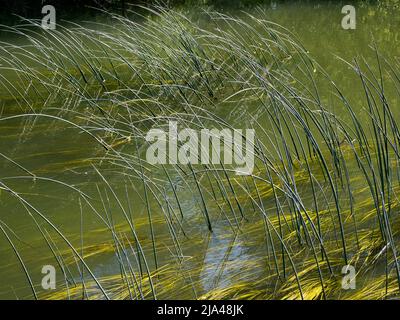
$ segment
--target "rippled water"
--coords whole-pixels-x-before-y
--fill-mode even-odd
[[[294,33],[319,64],[336,80],[358,110],[360,118],[367,117],[362,110],[363,92],[355,88],[357,77],[339,57],[345,60],[364,57],[373,64],[374,54],[370,47],[374,40],[380,52],[395,59],[399,58],[400,15],[396,12],[372,6],[365,6],[357,10],[357,29],[349,31],[341,29],[341,6],[337,4],[296,4],[284,4],[275,8],[266,8],[262,11],[248,9],[249,13],[277,22]],[[74,185],[93,198],[96,208],[103,213],[102,218],[112,222],[118,232],[129,234],[129,227],[117,201],[102,179],[97,175],[88,159],[101,156],[105,152],[87,136],[67,124],[62,124],[51,119],[30,117],[0,122],[0,152],[35,174]],[[191,237],[181,242],[185,249],[187,264],[183,269],[197,268],[195,287],[182,285],[182,291],[175,291],[175,296],[164,296],[161,289],[160,297],[173,298],[191,298],[216,288],[224,288],[236,281],[255,281],[263,276],[263,269],[272,267],[264,259],[257,236],[252,237],[252,228],[257,229],[257,219],[247,227],[249,233],[234,234],[225,222],[217,223],[213,233],[206,236],[206,227],[199,213],[198,199],[180,189],[182,205],[185,216],[185,230]],[[78,251],[85,248],[82,252],[95,275],[100,277],[118,275],[121,271],[110,232],[106,230],[101,220],[86,203],[79,202],[79,196],[76,191],[51,181],[34,181],[30,178],[10,179],[5,178],[28,175],[17,166],[0,158],[0,179],[42,212],[57,226]],[[68,260],[71,270],[64,270],[71,286],[83,278],[89,282],[91,278],[85,271],[83,275],[76,271],[83,267],[79,261],[74,261],[71,251],[43,222],[38,220],[40,230],[30,215],[31,208],[25,208],[5,191],[0,189],[0,221],[13,239],[39,293],[46,294],[40,287],[42,266],[47,264],[58,265],[49,247],[62,259]],[[133,217],[134,225],[149,257],[152,253],[146,207],[134,189],[144,191],[140,181],[130,182],[108,172],[105,164],[103,171],[126,212]],[[32,298],[30,287],[16,255],[4,236],[0,234],[0,299],[13,298]],[[172,244],[165,221],[155,215],[154,232],[159,253],[159,264],[164,265],[172,260]],[[0,85],[0,112],[4,117],[21,112]],[[329,86],[321,83],[322,99],[328,102],[332,100],[334,95]],[[232,116],[231,110],[219,110],[222,116],[235,122],[240,122],[240,113]],[[119,248],[119,255],[132,257],[129,245]],[[397,97],[388,89],[388,97],[392,97],[392,104],[397,104]],[[227,11],[246,20],[245,13]],[[175,277],[175,273],[166,273],[159,277]],[[64,276],[60,271],[58,281],[63,284]],[[47,244],[43,239],[42,232],[49,235]],[[154,261],[149,258],[150,268],[154,268]],[[188,283],[187,279],[181,278],[182,283]],[[199,21],[204,27],[207,22]],[[18,41],[5,38],[4,41]]]

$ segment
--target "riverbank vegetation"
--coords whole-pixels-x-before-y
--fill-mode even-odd
[[[1,201],[15,201],[41,236],[35,240],[46,248],[43,262],[57,264],[60,274],[56,291],[49,293],[39,289],[24,254],[28,248],[21,237],[0,217],[0,231],[16,259],[34,298],[65,299],[159,299],[398,299],[400,287],[399,242],[400,133],[397,106],[400,84],[398,60],[386,55],[372,41],[373,63],[359,56],[351,61],[342,61],[362,100],[354,101],[289,30],[258,15],[246,14],[244,19],[209,10],[201,11],[201,20],[176,10],[152,7],[140,22],[117,14],[109,16],[113,23],[92,29],[74,24],[47,31],[32,27],[34,19],[7,31],[24,38],[26,45],[2,44],[0,55],[2,106],[1,126],[16,120],[26,131],[41,124],[75,140],[85,135],[87,148],[94,151],[90,157],[61,167],[69,175],[54,178],[57,167],[36,172],[12,158],[2,148],[0,155],[15,174],[0,172]],[[145,160],[147,131],[153,128],[166,127],[171,120],[186,128],[253,128],[257,133],[254,145],[255,169],[251,176],[236,176],[231,165],[149,165]],[[79,232],[67,232],[40,208],[43,202],[15,189],[14,184],[21,179],[29,186],[53,185],[72,194],[76,210],[70,213]],[[343,269],[350,265],[355,267],[357,284],[354,290],[343,290]],[[102,272],[96,271],[101,256],[115,266]],[[92,219],[97,222],[95,229],[87,221]]]

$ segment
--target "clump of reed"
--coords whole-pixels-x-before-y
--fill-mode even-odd
[[[113,23],[94,30],[77,25],[59,28],[55,31],[39,31],[32,20],[8,30],[27,38],[30,44],[26,46],[1,45],[1,70],[18,77],[18,81],[10,82],[6,76],[0,76],[1,85],[21,111],[16,114],[0,117],[0,124],[15,119],[50,119],[92,137],[95,154],[85,165],[97,178],[92,187],[97,189],[96,199],[74,185],[32,173],[4,154],[3,158],[26,173],[21,177],[0,177],[0,189],[19,201],[37,226],[64,276],[63,290],[44,298],[82,298],[149,299],[153,298],[266,299],[375,299],[399,297],[400,273],[397,255],[398,237],[399,140],[398,117],[391,99],[387,95],[387,87],[399,88],[399,67],[375,48],[376,66],[371,66],[366,60],[356,59],[348,64],[359,77],[359,89],[365,94],[365,100],[356,106],[287,29],[250,14],[245,20],[213,12],[203,12],[201,23],[181,12],[155,7],[139,22],[116,15],[111,16]],[[224,165],[149,165],[144,159],[147,144],[144,138],[149,128],[166,126],[171,119],[183,127],[200,128],[254,128],[258,134],[253,148],[257,167],[251,176],[235,176],[233,167]],[[7,185],[7,179],[34,179],[39,182],[60,184],[76,193],[83,215],[93,214],[105,227],[91,235],[81,233],[70,239],[38,209]],[[121,271],[117,274],[97,275],[92,271],[98,256],[115,255]],[[357,290],[344,291],[341,286],[342,267],[350,264],[357,269]],[[0,228],[17,255],[35,297],[39,297],[11,233],[3,222]],[[336,94],[334,103],[328,101],[320,88],[322,82]],[[100,233],[104,242],[85,246],[76,245],[84,236],[98,242]],[[139,203],[131,203],[132,193],[138,195]],[[124,220],[119,224],[114,223],[117,215]],[[361,105],[364,117],[357,111]]]

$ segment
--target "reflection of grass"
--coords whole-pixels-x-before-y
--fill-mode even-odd
[[[104,32],[89,30],[79,27],[32,36],[24,30],[34,49],[3,47],[5,62],[11,66],[20,81],[3,81],[16,102],[30,112],[20,117],[47,117],[65,123],[90,136],[97,145],[95,158],[62,164],[61,169],[85,166],[100,179],[101,184],[93,182],[92,189],[98,194],[95,198],[68,184],[63,185],[77,194],[82,217],[91,214],[105,226],[93,234],[82,231],[69,239],[39,210],[8,186],[6,177],[0,180],[1,192],[17,198],[31,216],[64,276],[65,290],[60,290],[49,298],[215,298],[261,299],[382,298],[397,296],[400,276],[397,254],[398,232],[398,198],[400,133],[397,119],[386,95],[386,87],[399,85],[398,68],[377,52],[377,71],[370,65],[356,61],[352,67],[360,79],[359,90],[364,91],[367,122],[360,121],[356,106],[351,106],[340,89],[286,30],[278,25],[249,16],[247,22],[216,13],[205,13],[203,17],[208,23],[207,31],[178,12],[156,8],[142,25],[115,15],[115,30]],[[252,176],[240,177],[232,174],[232,166],[151,166],[142,159],[146,147],[144,137],[151,126],[164,126],[168,120],[177,121],[182,127],[203,128],[230,128],[238,126],[256,129],[258,138],[254,147],[257,167]],[[349,263],[357,269],[357,291],[344,291],[341,287],[341,268]],[[119,274],[97,274],[93,271],[101,258],[106,256],[119,265]],[[332,106],[324,103],[324,92],[318,91],[321,83],[327,83],[337,96]],[[63,183],[38,177],[39,173],[20,168],[26,177],[44,183]],[[39,101],[44,102],[40,113],[34,113]],[[29,62],[39,63],[42,68],[30,68]],[[7,236],[10,231],[4,226],[1,230]],[[25,267],[23,256],[19,255],[20,264]],[[0,123],[14,118],[3,116]],[[11,236],[8,240],[18,253]]]

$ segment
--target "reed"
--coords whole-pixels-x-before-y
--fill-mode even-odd
[[[24,172],[24,176],[0,176],[0,191],[18,200],[37,226],[64,275],[63,289],[41,298],[102,299],[208,298],[215,299],[375,299],[399,297],[400,273],[397,249],[399,232],[398,224],[399,154],[400,135],[395,107],[385,93],[388,86],[398,90],[400,82],[398,64],[380,53],[376,45],[372,49],[376,55],[376,66],[362,59],[346,62],[359,79],[358,88],[365,96],[364,104],[368,121],[363,121],[340,87],[290,32],[283,27],[249,14],[246,21],[213,11],[203,11],[207,29],[182,12],[153,6],[139,21],[111,14],[112,25],[103,25],[94,30],[74,24],[48,32],[33,27],[38,22],[29,20],[8,31],[25,37],[30,45],[20,46],[1,43],[0,69],[17,77],[18,81],[12,82],[0,74],[0,85],[20,109],[18,115],[0,117],[0,124],[16,118],[31,119],[46,118],[73,128],[75,134],[83,133],[91,137],[95,153],[88,168],[98,180],[92,182],[98,196],[88,195],[75,185],[32,173],[5,154],[0,156]],[[254,149],[256,168],[251,176],[236,176],[231,165],[151,165],[145,161],[146,134],[151,128],[167,126],[169,121],[175,121],[183,128],[253,128],[257,133]],[[75,192],[82,223],[86,215],[94,215],[105,228],[99,231],[105,240],[94,246],[85,245],[87,237],[95,242],[99,239],[82,231],[71,240],[43,213],[6,184],[17,179],[28,179],[43,183],[56,183]],[[96,276],[92,269],[97,255],[115,255],[120,269],[120,274]],[[342,266],[355,265],[363,289],[351,291],[341,289]],[[38,297],[23,258],[13,240],[12,232],[0,219],[0,229],[14,250],[32,288],[33,297]],[[324,100],[321,85],[328,85],[335,94],[335,108]]]

